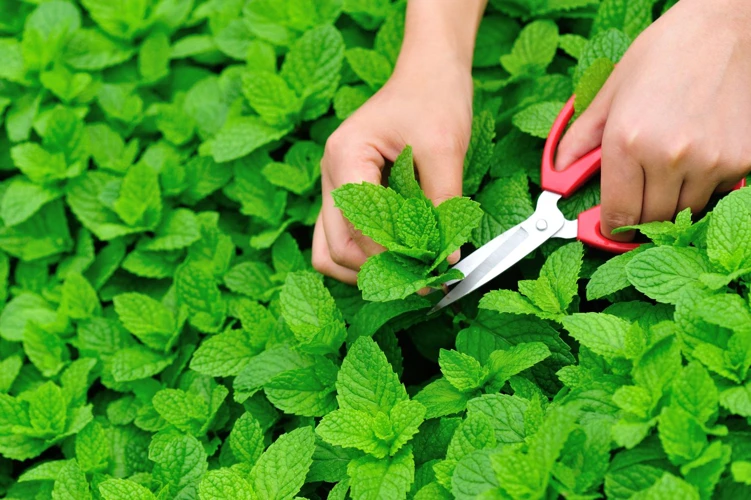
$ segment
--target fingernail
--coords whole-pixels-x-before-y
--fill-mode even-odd
[[[460,250],[457,250],[451,254],[447,259],[448,263],[452,265],[456,264],[460,259],[461,255],[461,254]]]

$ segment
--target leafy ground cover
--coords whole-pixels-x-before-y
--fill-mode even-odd
[[[436,208],[428,205],[413,178],[409,149],[394,166],[390,187],[345,186],[334,196],[350,218],[389,250],[367,263],[359,289],[324,279],[309,266],[311,228],[319,208],[319,163],[328,134],[387,80],[399,51],[405,5],[384,0],[128,0],[32,1],[0,0],[0,301],[0,495],[13,499],[289,499],[598,498],[673,499],[744,498],[751,494],[751,384],[750,237],[751,189],[721,199],[710,214],[640,227],[652,243],[613,259],[574,243],[551,242],[487,289],[434,316],[425,315],[437,297],[414,295],[414,291],[452,278],[443,259],[461,244],[479,245],[530,215],[538,187],[542,139],[563,102],[576,90],[579,111],[587,105],[633,38],[669,5],[657,0],[492,0],[481,25],[474,64],[476,95],[472,142],[465,166],[464,196]],[[596,181],[562,204],[569,217],[599,201]],[[378,198],[389,210],[385,225],[372,226],[364,197]]]

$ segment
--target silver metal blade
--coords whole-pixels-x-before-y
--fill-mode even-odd
[[[482,286],[518,262],[560,231],[565,226],[566,220],[556,205],[561,196],[544,190],[538,201],[536,211],[531,217],[498,237],[479,249],[467,258],[471,260],[464,266],[464,260],[454,267],[465,272],[465,278],[457,285],[431,310],[429,314],[450,304]]]
[[[434,306],[431,312],[436,311],[456,301],[475,290],[494,277],[490,275],[494,268],[506,258],[524,242],[528,238],[529,234],[522,227],[516,227],[509,231],[502,246],[496,249],[487,259],[483,261]]]
[[[503,246],[510,236],[520,228],[521,223],[504,232],[476,250],[456,264],[452,269],[457,269],[466,277],[470,274],[496,251]],[[445,283],[449,286],[457,283],[462,280],[453,280]]]

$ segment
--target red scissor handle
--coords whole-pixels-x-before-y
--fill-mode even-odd
[[[555,170],[554,165],[555,156],[559,142],[569,122],[573,116],[575,96],[571,96],[554,122],[545,144],[543,153],[541,169],[541,187],[545,190],[560,194],[565,198],[571,195],[583,184],[599,171],[601,164],[601,148],[597,147],[576,161],[564,170],[560,171]],[[602,235],[600,225],[600,204],[578,215],[578,230],[577,239],[593,247],[614,253],[624,253],[638,247],[638,243],[617,242]],[[739,189],[747,185],[744,178],[733,189]]]

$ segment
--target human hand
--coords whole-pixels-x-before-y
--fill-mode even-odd
[[[714,192],[728,190],[751,171],[751,38],[751,5],[745,0],[725,0],[714,2],[702,0],[682,0],[636,39],[590,106],[571,127],[560,143],[555,169],[561,170],[597,146],[602,144],[601,191],[602,204],[601,227],[603,235],[624,242],[633,238],[633,232],[612,235],[612,229],[657,220],[670,220],[677,212],[689,206],[694,214],[703,209]]]
[[[322,192],[323,196],[322,209],[315,227],[312,249],[313,266],[316,270],[344,282],[355,284],[358,270],[369,256],[384,251],[382,247],[355,230],[334,205],[331,192],[344,184],[365,182],[380,184],[384,181],[383,170],[387,161],[393,162],[406,145],[412,146],[419,181],[427,197],[436,205],[446,199],[462,195],[463,164],[471,133],[472,111],[472,90],[471,67],[474,33],[460,22],[457,26],[468,32],[456,37],[435,37],[431,30],[423,31],[425,26],[438,24],[456,16],[452,11],[461,8],[465,16],[468,10],[452,0],[443,0],[446,10],[437,9],[434,0],[411,1],[409,5],[404,45],[392,77],[375,95],[343,123],[328,139],[321,165]],[[410,9],[426,9],[421,16],[422,24],[410,27]],[[478,24],[485,2],[474,0],[477,12],[473,14]],[[442,13],[446,15],[445,19],[432,19],[437,23],[430,23],[426,16],[438,16]],[[448,260],[454,264],[460,258],[457,251]]]

